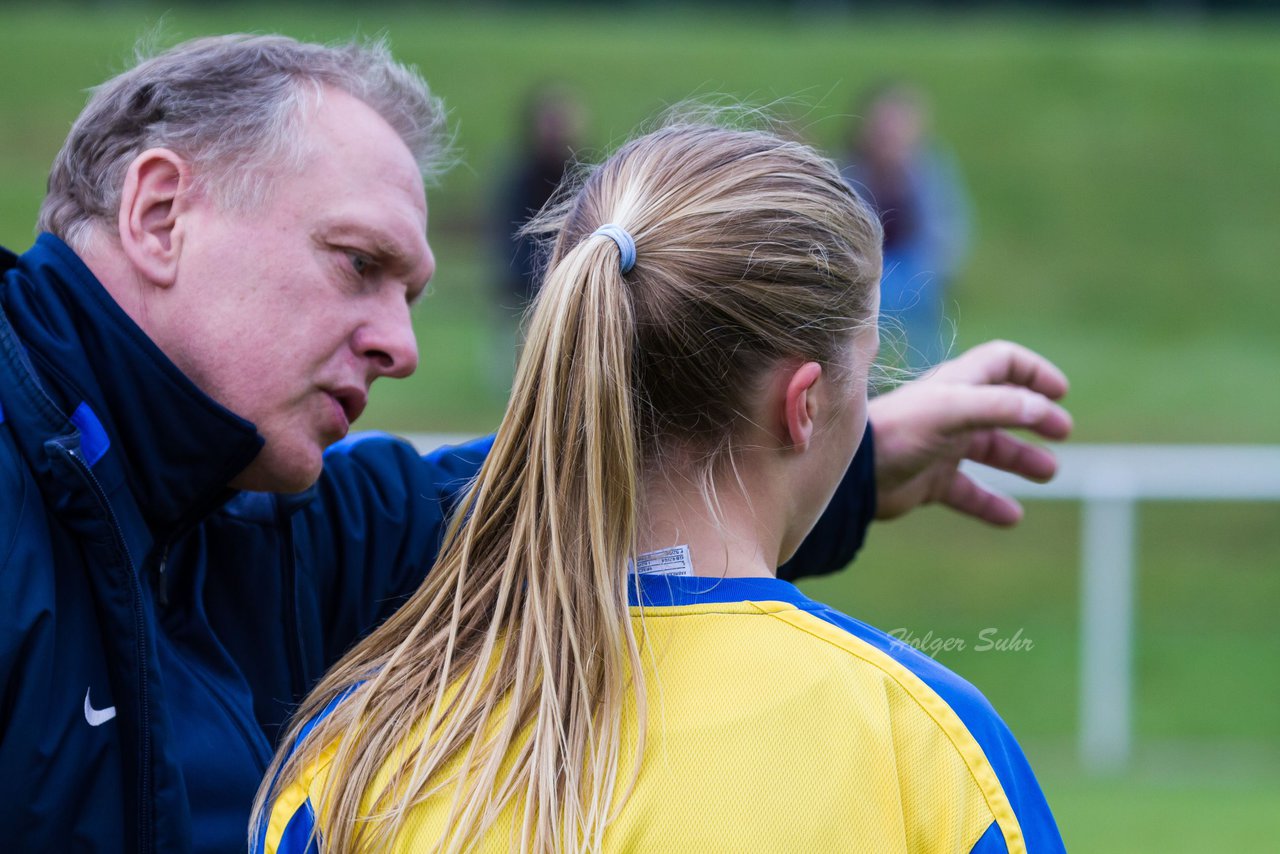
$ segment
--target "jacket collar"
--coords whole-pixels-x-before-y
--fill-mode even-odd
[[[154,538],[170,537],[221,505],[234,493],[226,486],[259,452],[264,442],[253,425],[216,403],[193,384],[123,311],[75,253],[57,237],[43,233],[32,249],[17,258],[0,256],[0,418],[9,421],[26,457],[37,471],[48,469],[49,442],[76,442],[110,501],[126,492]]]

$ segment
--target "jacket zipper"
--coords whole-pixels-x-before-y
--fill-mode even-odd
[[[134,569],[135,565],[117,517],[90,465],[84,459],[79,450],[58,445],[59,449],[69,456],[89,484],[101,507],[105,510],[117,544],[128,565],[133,597],[139,682],[140,735],[139,808],[137,841],[139,854],[148,854],[152,850],[153,840],[150,832],[151,818],[150,778],[152,749],[149,706],[148,661],[146,646],[145,621],[142,605],[142,591]]]
[[[171,540],[166,540],[161,545],[160,557],[155,565],[154,578],[158,600],[161,607],[166,608],[170,605],[167,588],[167,561]]]
[[[280,549],[282,560],[282,580],[285,628],[287,635],[287,647],[290,661],[292,697],[291,704],[295,706],[300,702],[306,692],[307,680],[306,675],[303,671],[303,660],[300,635],[298,627],[298,613],[296,567],[294,556],[293,529],[289,516],[281,511],[277,502],[277,527],[284,539],[284,548]]]

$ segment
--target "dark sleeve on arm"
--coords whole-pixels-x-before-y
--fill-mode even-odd
[[[874,447],[873,432],[869,423],[854,458],[825,511],[793,557],[778,568],[778,577],[787,580],[830,573],[842,569],[850,563],[864,542],[867,530],[876,513],[876,490],[874,472]]]
[[[293,518],[294,547],[299,573],[304,575],[325,633],[325,660],[330,663],[387,617],[416,590],[435,561],[449,516],[479,469],[492,443],[488,438],[463,445],[443,448],[421,456],[407,442],[382,435],[341,442],[326,454],[324,474],[317,486],[317,495]]]

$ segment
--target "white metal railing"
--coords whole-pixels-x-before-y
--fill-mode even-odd
[[[1038,484],[983,466],[965,463],[963,469],[993,489],[1020,498],[1082,501],[1083,505],[1081,536],[1081,647],[1079,752],[1083,766],[1096,771],[1116,770],[1126,765],[1132,750],[1132,678],[1137,502],[1153,500],[1206,501],[1280,501],[1280,446],[1106,445],[1072,444],[1054,448],[1060,464],[1057,476],[1048,484]],[[421,451],[467,440],[467,436],[440,434],[411,434],[406,437]]]
[[[1059,474],[1048,484],[1037,484],[982,466],[966,464],[965,470],[993,489],[1024,498],[1083,501],[1081,537],[1081,644],[1079,753],[1084,767],[1101,772],[1118,770],[1128,762],[1132,747],[1132,678],[1137,502],[1147,500],[1227,501],[1280,501],[1280,446],[1076,445],[1054,448],[1059,460]]]

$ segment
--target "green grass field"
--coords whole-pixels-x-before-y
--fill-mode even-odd
[[[553,77],[573,81],[591,108],[593,146],[604,152],[668,102],[718,93],[775,106],[816,143],[835,151],[859,87],[885,75],[906,75],[932,93],[937,131],[957,153],[971,190],[977,219],[974,253],[952,296],[960,348],[997,335],[1023,341],[1054,357],[1070,375],[1079,440],[1118,442],[1280,442],[1280,287],[1280,163],[1280,23],[993,18],[833,19],[734,12],[595,15],[565,12],[346,10],[334,6],[258,9],[221,4],[210,10],[179,9],[164,15],[162,43],[205,33],[245,29],[324,39],[386,30],[401,58],[417,63],[451,108],[465,161],[430,191],[431,227],[440,267],[431,296],[417,311],[423,365],[414,379],[376,388],[365,425],[395,430],[485,431],[501,413],[508,338],[490,310],[495,264],[486,218],[514,142],[516,106],[530,84]],[[1280,649],[1273,623],[1280,604],[1280,507],[1171,503],[1141,510],[1135,713],[1138,743],[1132,770],[1100,780],[1081,772],[1073,754],[1077,692],[1078,507],[1036,503],[1020,530],[993,533],[932,509],[876,530],[854,569],[807,585],[808,591],[875,625],[967,640],[967,649],[938,656],[982,687],[1024,740],[1073,851],[1269,850],[1280,835]],[[8,12],[6,50],[0,53],[0,244],[27,246],[48,164],[91,85],[124,66],[137,36],[153,31],[162,9],[144,4],[112,8],[46,5]],[[1032,640],[1030,650],[974,650],[982,630]]]

